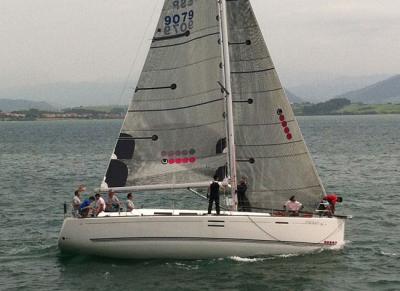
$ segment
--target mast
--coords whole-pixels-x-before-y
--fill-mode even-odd
[[[223,63],[225,82],[226,106],[227,114],[226,119],[227,117],[228,147],[229,159],[229,163],[231,183],[232,201],[233,201],[232,210],[237,211],[237,198],[236,191],[237,187],[236,154],[234,133],[233,114],[233,109],[231,81],[230,56],[229,51],[229,42],[228,31],[227,12],[226,0],[218,0],[219,6],[219,11],[221,26],[221,42],[223,57]]]

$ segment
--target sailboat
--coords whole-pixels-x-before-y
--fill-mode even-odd
[[[130,212],[103,213],[93,218],[65,218],[59,237],[58,245],[61,251],[119,258],[172,258],[195,259],[237,256],[246,257],[313,252],[322,249],[340,248],[344,246],[345,217],[319,215],[315,211],[321,199],[326,193],[272,61],[249,0],[165,0],[145,63],[100,190],[103,194],[110,190],[120,193],[139,192],[151,197],[153,191],[161,191],[167,196],[170,191],[191,191],[196,194],[204,193],[215,174],[230,192],[227,208],[218,215],[207,215],[207,211],[195,209],[135,209]],[[290,216],[279,210],[288,198],[293,195],[304,205],[303,213],[296,217]],[[245,211],[238,209],[236,192],[238,177],[246,177],[248,188],[246,194],[248,202]]]

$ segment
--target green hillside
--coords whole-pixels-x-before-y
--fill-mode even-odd
[[[374,104],[352,103],[348,100],[344,98],[340,98],[336,99],[332,99],[326,102],[315,104],[308,103],[298,104],[293,104],[293,109],[296,115],[300,116],[325,115],[357,115],[380,114],[400,114],[400,104],[394,104],[390,103],[384,104]]]

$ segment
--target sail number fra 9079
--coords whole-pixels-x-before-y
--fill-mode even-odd
[[[182,33],[193,28],[193,25],[194,11],[192,10],[188,11],[186,11],[179,14],[175,14],[170,16],[169,15],[165,17],[164,22],[165,20],[164,35],[168,35],[172,33]]]

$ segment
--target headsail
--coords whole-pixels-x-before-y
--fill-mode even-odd
[[[238,163],[238,177],[243,176],[247,177],[249,186],[247,194],[251,207],[255,208],[281,209],[284,202],[292,195],[302,202],[306,210],[314,210],[324,190],[300,131],[299,127],[279,79],[257,22],[249,0],[239,0],[235,1],[227,1],[231,64],[231,74],[234,105],[236,152]]]
[[[225,140],[224,97],[217,82],[222,82],[221,53],[219,42],[219,30],[217,1],[191,0],[166,0],[157,27],[147,58],[125,120],[111,161],[106,174],[105,181],[107,187],[120,187],[146,185],[179,184],[209,181],[217,171],[223,176],[227,160],[225,150]]]

